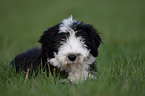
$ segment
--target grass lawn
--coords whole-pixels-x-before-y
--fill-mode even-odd
[[[1,0],[0,7],[0,96],[126,96],[145,96],[145,10],[145,0],[71,0],[73,1],[67,0],[45,0],[41,1],[35,0],[8,0]],[[52,76],[48,77],[44,75],[40,72],[37,77],[30,76],[25,85],[24,84],[25,74],[16,74],[14,69],[12,69],[9,63],[16,55],[33,47],[36,46],[40,47],[40,44],[37,42],[43,31],[52,26],[60,22],[63,18],[68,18],[72,14],[78,21],[82,21],[94,25],[99,31],[102,38],[103,42],[99,49],[99,55],[96,60],[96,64],[99,72],[97,80],[88,80],[82,83],[78,84],[71,84],[67,83],[63,84],[57,78],[55,82]]]

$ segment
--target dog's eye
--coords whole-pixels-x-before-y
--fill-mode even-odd
[[[67,37],[71,36],[70,35],[68,31],[65,35]]]
[[[86,32],[82,30],[77,30],[76,35],[77,37],[81,36],[82,37],[86,36]]]
[[[59,33],[57,37],[58,38],[60,38],[60,41],[65,40],[66,40],[67,37],[69,37],[69,33]]]
[[[62,33],[59,35],[64,36],[68,37],[70,35],[68,31],[67,33]]]

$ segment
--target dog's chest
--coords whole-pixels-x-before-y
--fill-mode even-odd
[[[87,69],[85,65],[84,67],[84,64],[80,65],[82,64],[71,64],[73,65],[69,64],[71,65],[67,65],[66,69],[70,71],[68,71],[68,75],[69,75],[67,79],[71,81],[78,82],[76,81],[85,80],[88,76],[88,71],[85,69]]]

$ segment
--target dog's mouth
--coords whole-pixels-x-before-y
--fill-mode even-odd
[[[63,69],[67,71],[68,72],[72,72],[70,71],[75,70],[80,66],[82,65],[78,62],[67,62],[69,63],[65,64],[65,66],[61,66],[62,68]]]

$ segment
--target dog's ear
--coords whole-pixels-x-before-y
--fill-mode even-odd
[[[89,34],[90,38],[92,45],[91,43],[92,47],[91,51],[90,51],[93,56],[96,57],[98,56],[98,48],[99,46],[102,42],[101,37],[99,35],[98,30],[93,27],[93,26],[88,24],[87,27],[88,25],[87,33]]]
[[[80,23],[79,27],[78,25],[78,29],[79,29],[83,30],[86,34],[87,32],[88,37],[87,35],[87,40],[86,41],[88,42],[86,42],[88,46],[89,50],[90,48],[90,53],[95,57],[99,56],[98,55],[98,48],[102,41],[100,36],[99,35],[98,30],[95,29],[92,25],[83,23]]]
[[[39,42],[43,44],[44,42],[48,41],[58,33],[59,24],[58,24],[54,26],[45,31],[44,32],[42,36],[40,38]]]
[[[53,40],[58,33],[59,25],[60,24],[58,24],[54,26],[45,31],[44,32],[42,36],[40,38],[39,42],[41,43],[42,49],[42,57],[45,59],[49,57],[52,58],[53,56],[53,51],[54,53],[53,49],[54,51],[53,47],[54,45],[53,44]]]

